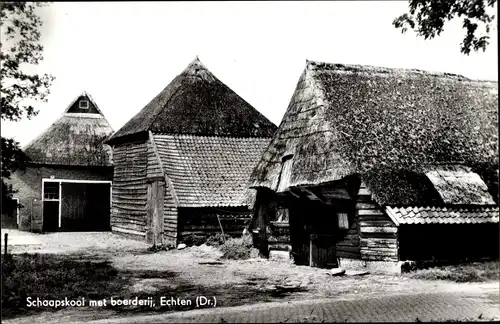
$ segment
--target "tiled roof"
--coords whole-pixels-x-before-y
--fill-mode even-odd
[[[166,174],[171,180],[179,201],[179,207],[250,206],[254,190],[248,188],[248,181],[252,170],[260,158],[270,139],[266,138],[248,138],[212,137],[185,135],[154,135],[154,140],[157,146]]]
[[[386,211],[388,215],[397,225],[402,224],[459,224],[490,223],[499,223],[499,207],[464,208],[414,207],[386,207]]]

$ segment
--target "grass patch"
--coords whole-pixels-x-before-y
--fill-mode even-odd
[[[482,282],[490,280],[500,280],[500,265],[499,261],[489,261],[487,262],[478,262],[466,264],[453,265],[443,266],[426,269],[417,270],[413,272],[405,273],[405,276],[416,279],[431,280],[447,280],[457,282]]]
[[[221,258],[224,259],[243,260],[250,259],[253,246],[253,241],[251,235],[245,235],[239,238],[232,238],[228,240],[220,246],[220,249],[223,254]]]
[[[118,272],[107,261],[99,261],[95,262],[88,260],[84,261],[71,259],[63,256],[38,254],[20,254],[18,255],[9,255],[2,258],[2,317],[9,318],[17,315],[56,309],[50,306],[42,307],[27,307],[27,297],[34,299],[38,298],[46,300],[80,300],[84,297],[88,300],[105,298],[119,292],[126,282],[124,278],[118,277]]]

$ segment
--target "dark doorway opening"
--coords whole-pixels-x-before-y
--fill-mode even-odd
[[[111,187],[109,183],[77,183],[65,182],[61,184],[61,231],[110,231],[110,211],[111,201],[110,193]]]
[[[44,201],[43,206],[43,231],[46,232],[53,232],[58,231],[59,227],[59,201]]]

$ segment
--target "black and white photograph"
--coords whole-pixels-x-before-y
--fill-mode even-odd
[[[500,322],[500,277],[498,77],[498,9],[496,0],[427,0],[367,1],[217,1],[1,2],[0,9],[1,175],[1,320],[9,324],[82,323],[103,324],[158,323]]]

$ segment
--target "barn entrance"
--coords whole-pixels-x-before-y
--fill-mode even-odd
[[[296,204],[290,211],[290,236],[295,262],[297,264],[305,265],[322,268],[333,268],[338,267],[336,252],[337,214],[332,206],[318,201],[305,200]]]
[[[111,181],[59,180],[43,179],[43,232],[66,231],[110,231],[111,186]]]

